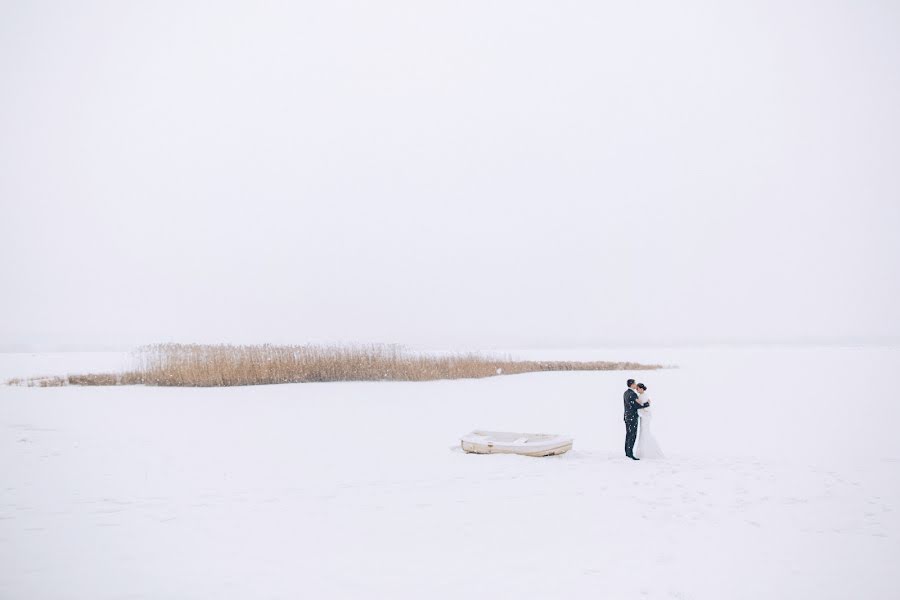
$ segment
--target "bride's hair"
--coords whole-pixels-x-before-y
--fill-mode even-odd
[[[637,386],[639,388],[645,390],[647,390],[647,386],[646,385],[642,383],[638,383]]]

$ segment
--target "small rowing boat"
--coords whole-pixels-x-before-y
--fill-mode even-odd
[[[543,434],[487,431],[477,430],[464,435],[461,439],[462,450],[471,453],[487,454],[500,453],[517,454],[531,456],[546,456],[562,454],[571,449],[573,445],[573,437],[551,434]]]

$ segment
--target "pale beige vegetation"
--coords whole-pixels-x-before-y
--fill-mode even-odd
[[[659,369],[660,365],[646,365],[629,362],[592,361],[588,362],[516,360],[477,354],[434,354],[411,352],[397,346],[320,346],[161,344],[141,347],[135,354],[135,368],[121,373],[102,373],[10,379],[9,384],[48,387],[68,385],[97,385],[102,386],[139,384],[162,386],[230,386],[287,383],[348,381],[425,381],[443,379],[479,378],[498,375],[546,371],[577,371],[640,370]]]

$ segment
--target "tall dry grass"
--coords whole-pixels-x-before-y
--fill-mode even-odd
[[[352,381],[426,381],[442,379],[479,378],[498,375],[545,371],[649,370],[662,367],[628,362],[522,361],[475,354],[439,355],[410,352],[398,346],[384,345],[354,346],[322,346],[159,344],[140,348],[135,354],[135,369],[120,373],[104,373],[18,379],[15,383],[42,387],[64,385],[121,385],[140,384],[162,386],[188,386],[195,387],[251,385],[285,383]]]

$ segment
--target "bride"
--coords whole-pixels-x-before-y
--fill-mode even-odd
[[[635,457],[642,459],[665,458],[658,443],[650,430],[650,426],[652,418],[651,413],[651,407],[638,409],[640,418],[638,440],[634,450]],[[650,397],[647,392],[647,388],[642,382],[637,385],[639,393],[639,403],[644,404],[650,401]]]

